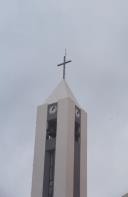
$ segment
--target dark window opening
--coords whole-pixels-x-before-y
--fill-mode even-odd
[[[43,186],[42,197],[53,197],[54,193],[54,186],[55,162],[56,143],[57,127],[57,108],[58,107],[49,105],[48,107],[47,122],[46,136],[45,151],[45,156],[44,169]]]
[[[56,138],[56,132],[57,124],[57,120],[55,119],[50,120],[48,122],[47,135],[47,139],[51,139]]]
[[[80,124],[77,122],[75,122],[75,141],[79,141],[80,137]]]
[[[55,150],[51,150],[53,151],[46,151],[46,156],[45,165],[44,178],[43,197],[53,197],[54,189],[54,181],[55,165]]]
[[[80,137],[81,127],[81,117],[80,113],[81,114],[80,110],[76,108],[76,112],[77,112],[76,114],[75,121],[74,125],[75,123],[74,138],[74,192],[73,197],[80,197],[80,141],[81,141],[80,139],[81,135]]]
[[[54,172],[55,164],[54,166],[55,162],[55,151],[51,151],[49,152],[50,154],[50,159],[49,174],[49,181],[48,192],[49,196],[47,197],[53,197],[54,182]]]

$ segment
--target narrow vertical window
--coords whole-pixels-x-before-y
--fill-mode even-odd
[[[81,128],[80,129],[81,124],[80,126],[81,118],[81,114],[80,109],[76,107],[75,112],[75,124],[74,139],[74,196],[72,197],[80,197],[80,130]]]
[[[56,143],[57,124],[57,104],[53,104],[48,106],[47,121],[46,141],[45,146],[45,158],[44,171],[43,188],[43,192],[42,197],[53,197],[54,189],[54,181],[55,161]]]

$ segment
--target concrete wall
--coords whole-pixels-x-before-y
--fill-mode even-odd
[[[69,99],[63,99],[59,101],[58,106],[58,115],[57,132],[56,151],[56,156],[55,163],[56,161],[55,172],[55,178],[54,193],[54,197],[73,197],[73,178],[74,168],[73,170],[74,162],[74,130],[75,110],[75,106],[73,102]]]
[[[128,197],[128,193],[123,196],[121,197]]]
[[[75,104],[72,100],[68,99],[63,99],[59,101],[58,106],[58,117],[57,132],[56,153],[56,158],[55,163],[56,161],[55,174],[55,182],[54,193],[54,197],[73,197],[73,193],[74,173],[74,138],[75,108]],[[87,197],[87,113],[85,113],[82,109],[81,111],[81,150],[80,155],[81,159],[80,164],[80,197]]]
[[[43,185],[43,181],[44,167],[45,149],[46,130],[47,118],[47,105],[41,105],[43,106],[39,106],[37,112],[37,117],[36,130],[35,145],[34,154],[33,169],[32,184],[31,197],[42,197]]]
[[[85,111],[81,110],[81,153],[80,157],[81,155],[80,168],[80,197],[87,197],[87,113]]]
[[[73,197],[74,175],[74,147],[75,113],[75,103],[69,98],[58,100],[57,126],[56,148],[55,159],[55,168],[54,189],[54,197]],[[47,128],[47,105],[43,105],[38,107],[37,116],[35,147],[34,155],[33,170],[32,184],[31,197],[42,197],[43,185],[44,166],[45,152],[46,126]],[[80,197],[87,197],[87,114],[81,109],[81,150],[80,155],[81,153],[80,168]]]

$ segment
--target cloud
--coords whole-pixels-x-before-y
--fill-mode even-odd
[[[55,66],[62,60],[65,47],[67,47],[68,57],[73,60],[72,64],[67,66],[67,80],[71,88],[81,104],[88,113],[88,197],[98,197],[102,196],[107,197],[119,197],[128,191],[127,183],[128,165],[127,151],[128,147],[128,136],[127,132],[128,128],[127,120],[128,102],[128,93],[127,89],[128,79],[128,59],[127,55],[128,47],[128,42],[127,35],[128,27],[127,23],[128,17],[127,10],[128,4],[126,0],[122,1],[116,0],[110,1],[96,0],[86,1],[82,0],[78,1],[60,1],[56,0],[44,2],[40,0],[31,2],[27,1],[5,1],[0,3],[0,52],[1,56],[0,61],[0,142],[0,167],[0,197],[26,197],[30,196],[31,187],[32,167],[37,105],[42,104],[60,80],[62,75],[62,70]]]

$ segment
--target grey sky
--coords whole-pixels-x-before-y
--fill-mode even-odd
[[[37,105],[42,104],[59,82],[61,80],[62,70],[57,68],[56,65],[61,62],[64,54],[64,48],[67,47],[68,51],[68,56],[73,60],[72,64],[67,66],[67,81],[78,100],[88,113],[88,197],[119,197],[128,191],[128,122],[128,39],[128,0],[53,0],[30,0],[5,0],[0,2],[0,110],[0,193],[0,197],[30,197],[33,154],[35,132],[36,114],[36,109]]]

